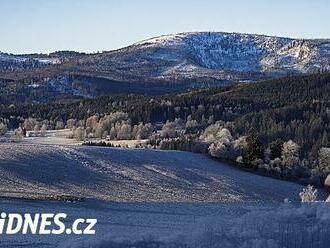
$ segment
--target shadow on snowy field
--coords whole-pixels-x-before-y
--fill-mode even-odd
[[[107,238],[106,236],[101,239],[88,240],[78,239],[60,244],[58,247],[63,248],[73,247],[120,248],[179,248],[183,247],[200,248],[248,248],[252,247],[261,248],[278,248],[282,247],[289,248],[329,247],[330,239],[330,205],[323,203],[304,204],[303,205],[285,204],[271,208],[266,208],[255,206],[249,211],[242,215],[237,217],[221,218],[214,216],[200,219],[189,228],[181,233],[177,233],[170,237],[156,237],[146,233],[138,237],[131,237],[129,241],[119,238]]]

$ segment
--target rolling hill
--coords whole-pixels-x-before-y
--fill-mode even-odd
[[[232,202],[281,202],[286,198],[293,200],[298,200],[298,194],[303,186],[296,184],[251,174],[212,160],[203,155],[183,152],[167,151],[158,151],[139,149],[116,149],[110,148],[52,145],[2,143],[0,147],[0,174],[1,178],[0,191],[2,197],[12,197],[34,199],[47,199],[51,196],[69,195],[79,197],[121,202],[221,202],[225,203]]]

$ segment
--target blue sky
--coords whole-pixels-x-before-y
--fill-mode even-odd
[[[116,49],[144,39],[164,34],[191,31],[222,31],[264,34],[300,38],[330,38],[330,0],[324,0],[173,0],[23,0],[0,0],[0,51],[14,53],[50,52],[60,50],[73,50],[91,52]]]

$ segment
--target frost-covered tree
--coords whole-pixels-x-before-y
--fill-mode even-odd
[[[63,129],[64,128],[64,124],[63,121],[57,121],[55,127],[56,130]]]
[[[96,127],[94,129],[94,136],[98,138],[102,138],[102,137],[105,131],[106,133],[107,131],[107,130],[103,122],[101,121],[98,123],[97,123]]]
[[[85,127],[85,120],[79,120],[77,121],[75,126],[78,127]]]
[[[43,124],[40,129],[39,134],[41,136],[45,136],[48,126],[45,124]]]
[[[99,116],[95,115],[92,116],[86,119],[86,128],[91,128],[89,129],[93,132],[95,129],[97,125],[99,120]]]
[[[38,122],[37,121],[33,129],[36,133],[37,132],[40,131],[41,127],[41,124]]]
[[[301,197],[301,202],[305,203],[308,202],[315,202],[317,198],[317,189],[314,189],[314,187],[310,185],[308,185],[307,188],[304,188],[303,191],[299,193],[300,199]]]
[[[200,139],[202,142],[211,143],[215,142],[219,140],[223,134],[221,132],[224,127],[222,122],[218,122],[216,123],[211,125],[206,128],[203,132],[200,137]]]
[[[153,129],[152,125],[149,123],[144,125],[143,123],[138,124],[140,125],[135,125],[133,129],[132,136],[132,138],[139,139],[145,139],[149,137],[152,133]]]
[[[31,131],[34,130],[34,129],[37,124],[37,120],[33,118],[28,118],[24,120],[23,126],[27,131]]]
[[[247,136],[243,136],[233,141],[233,145],[234,149],[238,156],[242,156],[243,157],[246,153],[248,145],[247,142]]]
[[[272,168],[277,171],[280,171],[281,170],[281,166],[282,162],[280,158],[276,158],[273,160],[271,160],[269,164],[271,168]]]
[[[299,155],[300,149],[299,145],[292,141],[293,140],[288,140],[290,141],[284,143],[283,146],[281,158],[282,158],[282,165],[285,167],[290,168],[301,165],[300,164],[300,162]]]
[[[50,123],[50,121],[46,119],[45,118],[42,122],[42,124],[46,124],[48,126]]]
[[[132,130],[131,125],[124,123],[126,124],[121,125],[120,129],[117,134],[117,139],[122,140],[127,140],[131,139]]]
[[[74,138],[80,141],[82,141],[86,139],[86,131],[83,127],[80,127],[76,128],[73,132],[73,134]]]
[[[190,114],[187,118],[187,121],[185,126],[187,131],[193,131],[197,130],[200,126],[200,125],[197,120],[193,119],[192,118]]]
[[[160,133],[161,137],[164,138],[173,138],[177,137],[179,133],[183,128],[183,123],[181,119],[174,119],[176,120],[172,122],[168,121],[164,124]]]
[[[107,117],[111,123],[114,123],[124,121],[128,121],[128,114],[124,112],[120,111],[116,112],[114,112],[107,116]]]
[[[216,133],[216,141],[211,144],[209,148],[209,154],[213,157],[224,159],[234,159],[236,154],[235,154],[232,135],[231,134],[229,130],[225,128],[222,128],[221,130]]]
[[[330,172],[330,148],[326,147],[324,147],[319,150],[318,159],[318,166],[321,171]]]
[[[222,159],[232,159],[234,156],[233,148],[232,144],[228,139],[227,141],[223,141],[214,143],[211,144],[209,148],[209,154],[213,157],[219,158]]]
[[[117,137],[117,131],[115,127],[113,127],[115,126],[111,127],[109,134],[110,137],[108,137],[112,140],[115,140]]]
[[[23,131],[21,127],[18,128],[14,130],[14,135],[10,137],[11,142],[21,142],[23,140],[24,134],[23,136]]]
[[[8,125],[2,122],[0,124],[0,136],[4,135],[4,133],[5,135],[8,129],[7,126]]]
[[[97,114],[87,118],[85,126],[86,128],[86,132],[88,137],[104,138],[106,138],[109,134],[111,139],[117,139],[118,134],[121,136],[125,135],[125,137],[129,136],[127,134],[123,134],[124,130],[120,131],[122,126],[125,125],[125,129],[127,124],[128,125],[130,126],[130,119],[128,118],[128,114],[123,112],[112,112],[114,113],[107,114],[102,117],[101,117]],[[132,136],[131,133],[130,136]]]
[[[70,118],[72,119],[68,119],[66,124],[66,128],[70,129],[74,129],[73,128],[76,124],[76,119]]]

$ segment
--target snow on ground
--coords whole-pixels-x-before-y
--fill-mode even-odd
[[[258,202],[282,202],[285,197],[296,201],[303,186],[288,182],[260,176],[242,171],[211,159],[204,155],[184,152],[148,150],[144,149],[123,149],[103,147],[94,147],[59,145],[24,144],[2,143],[0,147],[0,195],[8,197],[39,198],[50,195],[60,195],[67,194],[80,197],[123,202]]]
[[[262,204],[234,203],[230,204],[216,203],[119,203],[96,201],[90,201],[73,203],[55,202],[23,201],[1,200],[0,205],[1,210],[6,212],[31,213],[67,213],[66,226],[70,226],[73,220],[79,218],[97,218],[96,235],[88,235],[2,235],[0,241],[0,247],[27,247],[90,248],[130,248],[134,247],[145,248],[153,247],[174,248],[257,248],[305,248],[309,247],[327,248],[330,241],[330,210],[330,206],[323,204],[298,205],[290,204]]]
[[[295,201],[303,186],[260,176],[242,171],[211,159],[203,155],[184,152],[135,149],[125,149],[102,147],[89,147],[73,145],[44,145],[37,143],[30,144],[0,143],[0,196],[43,199],[47,196],[68,194],[88,198],[80,202],[35,201],[0,198],[0,210],[7,213],[66,213],[69,217],[65,220],[68,228],[76,218],[97,218],[96,235],[91,235],[1,235],[0,247],[12,247],[105,248],[159,247],[166,248],[212,248],[225,247],[230,248],[243,247],[276,248],[283,247],[287,248],[328,247],[330,240],[330,207],[323,203],[304,205],[297,203],[282,203],[285,198]]]
[[[148,143],[148,139],[132,140],[111,140],[101,139],[93,138],[95,139],[90,139],[87,141],[96,142],[94,143],[100,142],[104,142],[108,144],[110,144],[114,146],[117,146],[129,148],[134,148],[140,145],[145,145]]]
[[[168,204],[154,208],[153,221],[147,217],[151,210],[146,206],[139,206],[150,210],[141,216],[144,220],[147,226],[140,226],[133,230],[134,223],[141,223],[135,218],[129,218],[125,224],[130,223],[128,232],[121,231],[117,233],[115,227],[112,234],[106,234],[103,239],[87,240],[76,240],[60,243],[60,247],[166,247],[217,248],[221,247],[234,248],[285,248],[306,248],[312,247],[327,248],[330,241],[330,216],[329,212],[330,206],[324,204],[306,205],[302,206],[285,204],[281,205],[269,205],[265,206],[255,205],[222,204],[187,205],[183,204],[178,206]],[[157,241],[163,246],[151,246]],[[189,211],[183,211],[186,207]]]
[[[39,145],[37,144],[52,145],[80,145],[83,143],[81,142],[76,140],[63,137],[27,137],[23,139],[22,143],[25,144],[34,144]]]

